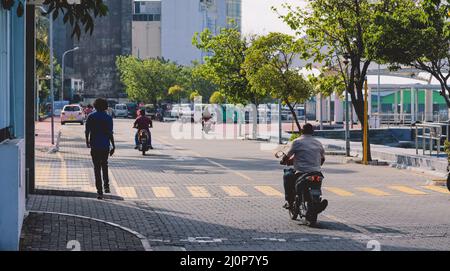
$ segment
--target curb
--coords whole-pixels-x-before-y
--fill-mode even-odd
[[[140,240],[143,247],[145,251],[153,251],[153,250],[147,238],[143,235],[135,231],[117,224],[103,220],[89,217],[85,216],[71,214],[55,212],[41,211],[37,211],[29,210],[28,213],[43,214],[52,214],[64,216],[73,217],[90,220],[106,224],[118,228],[136,236]]]

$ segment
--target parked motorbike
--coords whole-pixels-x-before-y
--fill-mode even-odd
[[[283,151],[280,151],[275,154],[275,158],[281,158],[280,164],[284,165],[288,168],[284,169],[285,174],[292,174],[292,177],[296,178],[295,184],[296,194],[294,202],[289,202],[289,207],[288,209],[291,220],[296,220],[300,215],[300,219],[305,218],[307,226],[314,226],[317,222],[318,214],[324,210],[328,203],[326,200],[322,200],[322,193],[321,188],[324,177],[321,172],[305,173],[297,177],[295,169],[291,167],[293,164],[293,160],[288,158]],[[300,182],[304,182],[303,189],[299,187]],[[303,191],[298,191],[300,189]]]
[[[145,154],[150,148],[150,136],[146,130],[142,129],[138,131],[138,143],[139,141],[138,150],[143,153],[141,154],[145,156]]]

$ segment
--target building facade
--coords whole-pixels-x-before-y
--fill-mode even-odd
[[[62,54],[66,51],[78,46],[80,49],[75,52],[68,54],[65,59],[65,79],[76,78],[84,81],[84,91],[83,96],[92,98],[96,97],[113,98],[117,98],[123,96],[124,92],[115,63],[118,55],[130,55],[132,51],[132,0],[105,0],[106,5],[108,6],[109,12],[107,16],[94,19],[95,28],[92,36],[87,33],[81,36],[80,40],[71,37],[71,28],[69,24],[65,25],[60,22],[54,24],[60,26],[55,29],[54,41],[55,49],[55,56],[58,60],[58,63],[62,63]],[[65,93],[70,92],[70,80],[65,82]]]
[[[203,53],[192,45],[192,39],[196,32],[200,33],[207,28],[214,34],[218,34],[221,28],[231,27],[230,19],[235,22],[233,26],[240,30],[241,16],[241,0],[187,0],[183,1],[171,0],[162,0],[161,39],[162,57],[176,62],[182,65],[191,65],[193,61],[201,61],[204,57]]]
[[[132,54],[140,59],[157,58],[161,58],[161,1],[134,1],[133,6],[132,36]]]
[[[26,67],[25,62],[25,18],[16,16],[17,1],[11,11],[3,9],[0,4],[0,156],[1,160],[0,165],[0,250],[18,250],[19,246],[19,241],[25,208],[25,189],[26,185],[25,174],[25,72]]]

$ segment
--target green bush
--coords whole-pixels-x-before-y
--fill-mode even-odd
[[[297,132],[296,133],[292,133],[290,138],[289,141],[293,141],[301,136],[301,133]]]
[[[445,152],[448,156],[448,161],[450,165],[450,143],[447,139],[444,143],[444,150]]]

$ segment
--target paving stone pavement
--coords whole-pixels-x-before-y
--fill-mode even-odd
[[[79,251],[144,251],[141,240],[132,234],[121,229],[101,222],[89,220],[81,218],[56,214],[40,213],[30,213],[24,221],[21,237],[20,248],[21,251],[68,251],[72,250]]]
[[[154,139],[155,150],[144,157],[132,149],[133,134],[128,120],[116,120],[116,138],[118,149],[110,161],[111,192],[125,200],[109,200],[100,201],[88,198],[33,195],[26,206],[30,210],[56,212],[85,216],[112,222],[135,231],[144,236],[153,250],[359,250],[370,250],[369,241],[379,242],[382,250],[446,250],[450,249],[449,198],[446,192],[427,189],[427,177],[391,168],[343,164],[329,156],[324,169],[327,180],[325,187],[338,188],[346,192],[339,194],[340,190],[324,189],[324,195],[331,202],[328,208],[319,218],[318,228],[305,227],[300,221],[291,221],[286,211],[280,207],[283,203],[280,167],[269,153],[259,149],[256,143],[233,141],[176,141],[171,139],[167,125],[157,123]],[[38,188],[47,189],[94,192],[92,166],[89,155],[89,150],[85,148],[82,127],[67,125],[64,130],[59,154],[37,153],[38,173]],[[396,186],[402,190],[395,190],[390,186]],[[416,192],[408,195],[412,188]]]

